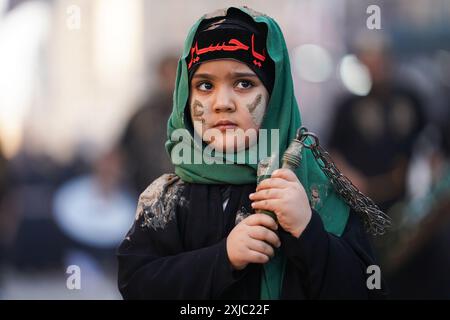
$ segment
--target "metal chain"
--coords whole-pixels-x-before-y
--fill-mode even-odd
[[[345,176],[340,171],[332,159],[329,153],[320,146],[318,137],[314,134],[308,131],[305,127],[301,127],[297,135],[297,139],[301,141],[304,147],[310,149],[320,167],[324,173],[330,180],[335,190],[353,210],[362,215],[366,230],[374,235],[383,235],[387,228],[391,226],[391,220],[369,197],[365,195]],[[313,142],[309,144],[305,141],[308,137],[312,139]]]

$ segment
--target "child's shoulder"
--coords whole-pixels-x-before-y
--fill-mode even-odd
[[[176,205],[183,201],[182,196],[185,184],[180,178],[180,177],[173,173],[166,173],[153,181],[141,194],[139,198],[135,219],[138,220],[143,213],[146,221],[149,215],[154,222],[157,222],[162,220],[167,221],[174,213]]]

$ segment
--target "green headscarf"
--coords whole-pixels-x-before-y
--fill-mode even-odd
[[[294,93],[289,58],[284,38],[279,26],[272,18],[255,12],[244,7],[239,9],[252,17],[254,21],[266,24],[268,29],[266,46],[269,55],[275,63],[275,82],[261,127],[269,130],[268,136],[270,137],[270,129],[279,129],[279,150],[272,150],[269,143],[269,154],[276,151],[280,158],[301,125],[300,113]],[[306,191],[314,208],[319,214],[327,231],[335,235],[340,236],[345,228],[349,213],[349,208],[335,191],[317,163],[314,157],[309,149],[303,148],[301,165],[295,172]],[[190,150],[192,158],[202,154],[205,147],[204,143],[196,143],[189,130],[189,124],[185,123],[185,109],[189,95],[189,84],[186,58],[190,53],[193,39],[197,29],[204,16],[196,22],[190,30],[184,45],[183,53],[178,64],[172,114],[168,121],[168,140],[166,144],[166,149],[170,156],[182,144]],[[175,163],[175,172],[184,182],[207,184],[242,184],[255,183],[257,178],[256,173],[257,165],[249,163],[247,156],[245,164],[197,164]],[[261,299],[280,299],[285,263],[285,259],[279,251],[273,260],[264,265],[264,269],[261,287]],[[178,141],[171,141],[172,133],[178,129],[185,129],[189,138]],[[247,150],[241,151],[247,155],[255,146]],[[314,198],[311,196],[314,190]]]

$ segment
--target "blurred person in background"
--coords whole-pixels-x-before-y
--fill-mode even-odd
[[[435,141],[441,141],[440,148],[435,148],[428,159],[432,170],[432,185],[424,196],[405,203],[395,210],[397,217],[397,225],[395,229],[388,233],[384,249],[386,253],[384,260],[386,274],[389,280],[392,298],[411,299],[448,299],[450,295],[450,253],[448,247],[450,241],[450,113],[443,122],[437,125],[439,137],[433,137]]]
[[[1,229],[0,236],[0,263],[3,259],[5,246],[4,248],[5,241],[4,236],[7,231],[5,227],[5,229],[2,228],[7,224],[6,213],[3,206],[4,199],[8,191],[9,181],[8,162],[4,155],[1,144],[0,145],[0,231]]]
[[[123,156],[119,148],[114,147],[110,150],[102,153],[96,158],[92,166],[92,172],[74,178],[66,182],[56,191],[53,203],[55,221],[64,234],[71,240],[71,244],[67,247],[68,258],[70,261],[73,252],[82,252],[84,259],[93,261],[100,266],[112,267],[115,261],[115,249],[132,223],[135,209],[135,202],[131,192],[124,183],[123,174]]]
[[[361,191],[373,199],[383,210],[387,210],[395,203],[405,197],[407,186],[407,174],[412,152],[415,142],[425,125],[425,117],[422,103],[419,97],[409,88],[403,86],[401,82],[395,79],[394,64],[389,49],[386,38],[364,34],[357,38],[355,42],[358,59],[366,66],[371,78],[372,84],[370,92],[365,96],[350,95],[340,100],[335,109],[335,114],[330,132],[329,149],[338,166]]]
[[[126,157],[126,172],[136,195],[140,194],[148,185],[152,181],[164,173],[173,170],[170,160],[164,147],[167,135],[166,125],[172,110],[172,98],[174,89],[176,72],[178,60],[176,56],[168,55],[164,55],[159,61],[157,67],[156,91],[149,95],[142,105],[132,117],[127,125],[121,140],[121,145]]]
[[[50,156],[31,149],[26,142],[23,149],[10,161],[10,186],[6,201],[9,205],[7,213],[12,240],[8,255],[9,261],[17,271],[39,271],[60,268],[63,262],[64,249],[67,243],[65,238],[54,222],[52,214],[52,201],[55,190],[67,179],[78,171],[77,165],[72,166],[71,164],[64,165],[56,162]]]
[[[7,256],[7,249],[10,245],[11,239],[10,225],[9,221],[7,205],[5,201],[9,183],[8,182],[8,163],[6,158],[4,157],[2,149],[0,144],[0,298],[2,294],[2,281],[3,269],[5,265]]]

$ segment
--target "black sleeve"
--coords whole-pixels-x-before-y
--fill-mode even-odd
[[[372,249],[359,218],[355,213],[351,212],[343,235],[339,237],[327,232],[318,213],[313,210],[312,219],[300,237],[296,238],[289,233],[281,230],[280,235],[282,242],[282,247],[286,255],[307,282],[302,285],[308,299],[384,299],[386,295],[385,283],[381,281],[381,289],[368,289],[367,280],[372,273],[367,274],[367,266],[372,265],[377,265],[373,256]]]
[[[119,274],[118,279],[119,289],[124,299],[216,299],[229,286],[240,279],[243,273],[233,271],[226,252],[226,238],[211,246],[191,251],[184,251],[175,219],[171,220],[164,228],[155,230],[151,228],[142,226],[142,215],[135,223],[118,249]]]

